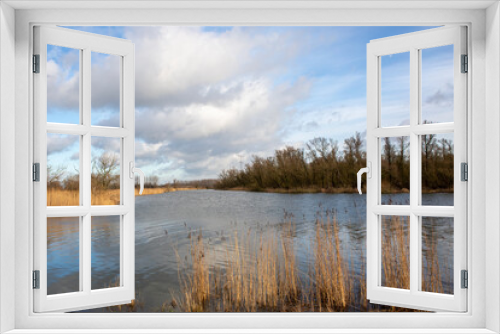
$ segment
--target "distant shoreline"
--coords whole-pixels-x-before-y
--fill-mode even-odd
[[[242,187],[235,187],[233,188],[216,189],[214,190],[229,191],[239,191],[254,192],[267,193],[290,194],[314,194],[318,193],[331,194],[351,194],[358,193],[358,190],[355,188],[317,188],[313,187],[297,188],[267,188],[261,189]],[[421,192],[424,194],[445,193],[453,193],[453,189],[425,189]],[[386,189],[382,188],[382,194],[394,194],[409,193],[409,189]],[[366,193],[366,188],[363,188],[363,193]]]
[[[209,188],[201,187],[197,188],[193,187],[194,188],[188,187],[180,187],[176,188],[170,187],[159,187],[155,188],[144,188],[143,194],[139,195],[139,189],[135,187],[135,196],[140,196],[153,195],[166,193],[180,191],[201,190],[205,190]]]

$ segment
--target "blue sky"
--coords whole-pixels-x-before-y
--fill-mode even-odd
[[[288,144],[303,148],[308,140],[320,136],[336,139],[341,149],[343,140],[357,132],[366,132],[366,45],[370,40],[422,30],[430,27],[70,27],[79,30],[131,40],[136,47],[136,163],[150,175],[159,175],[163,181],[215,178],[222,169],[241,166],[239,161],[250,162],[252,155],[268,156]],[[452,121],[453,97],[452,46],[422,51],[422,100],[423,118],[437,122]],[[49,91],[48,122],[78,122],[78,114],[74,106],[78,101],[78,51],[52,47],[48,49],[49,73]],[[407,124],[409,109],[409,67],[407,54],[382,57],[382,126]],[[118,95],[119,75],[116,57],[92,53],[92,125],[118,125]],[[59,146],[57,151],[49,148],[49,164],[72,164],[74,145]],[[95,153],[109,149],[103,141],[95,141]]]

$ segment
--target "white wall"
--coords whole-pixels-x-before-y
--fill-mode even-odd
[[[500,333],[500,287],[497,282],[500,275],[500,247],[498,240],[500,233],[500,118],[500,65],[499,61],[500,53],[500,21],[499,4],[497,3],[487,8],[486,19],[486,108],[486,139],[485,146],[486,152],[485,175],[487,175],[486,192],[486,218],[489,222],[486,229],[486,256],[494,258],[494,265],[486,265],[486,328]]]
[[[14,254],[14,246],[15,220],[14,214],[15,210],[14,199],[15,184],[14,180],[15,152],[14,148],[15,108],[14,102],[15,98],[14,73],[15,67],[15,11],[9,6],[4,3],[0,3],[0,122],[0,253]],[[14,277],[14,257],[2,257],[0,263],[0,305],[0,333],[14,328],[14,288],[15,284]]]

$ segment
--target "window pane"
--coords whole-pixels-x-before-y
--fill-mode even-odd
[[[454,149],[453,134],[440,134],[436,135],[425,135],[421,136],[422,162],[422,205],[454,206],[453,198],[454,188]]]
[[[381,267],[381,286],[405,289],[410,289],[410,273],[409,269],[410,259],[410,228],[409,217],[405,216],[381,216]]]
[[[453,122],[454,102],[454,68],[453,45],[439,47],[421,50],[421,62],[422,66],[421,81],[421,99],[422,111],[421,119],[422,123],[430,123]]]
[[[409,105],[410,89],[410,60],[409,51],[404,53],[388,55],[381,57],[381,127],[387,127],[394,126],[409,125],[410,111]]]
[[[80,73],[80,50],[59,46],[47,45],[47,122],[74,124],[80,124]]]
[[[47,206],[76,206],[80,205],[79,194],[79,175],[80,159],[79,155],[80,139],[79,135],[68,135],[47,133]]]
[[[120,250],[121,216],[106,216],[98,217],[94,216],[92,219],[92,246],[91,253],[92,268],[91,289],[99,289],[120,286]]]
[[[120,178],[121,168],[120,164],[121,138],[96,137],[92,137],[91,141],[92,161],[92,205],[118,205],[121,203],[120,196]]]
[[[120,60],[120,56],[92,52],[91,57],[91,67],[92,71],[91,78],[91,104],[92,108],[91,113],[91,124],[94,125],[120,127]]]
[[[409,205],[410,198],[409,194],[410,184],[410,141],[408,136],[400,137],[387,137],[381,138],[381,176],[382,204],[403,205]]]
[[[454,259],[453,246],[454,248],[454,222],[453,218],[421,217],[422,227],[422,291],[450,294],[454,293],[453,279]]]
[[[63,293],[80,291],[80,259],[80,219],[76,217],[47,218],[47,294],[51,295]]]

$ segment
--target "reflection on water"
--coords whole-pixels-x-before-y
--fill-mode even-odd
[[[447,294],[454,294],[453,281],[453,267],[454,255],[453,251],[454,241],[453,237],[454,231],[454,219],[442,217],[424,217],[421,219],[422,229],[422,291],[446,293]],[[432,279],[439,276],[440,280]]]
[[[210,260],[222,268],[226,265],[225,256],[234,250],[234,234],[248,234],[252,231],[274,233],[276,226],[283,223],[285,214],[289,214],[295,224],[291,237],[295,238],[297,267],[303,272],[307,272],[311,262],[307,255],[315,236],[315,221],[319,216],[326,217],[327,212],[334,212],[337,217],[342,248],[348,258],[349,267],[360,274],[365,267],[366,205],[365,196],[354,194],[282,194],[205,190],[194,190],[167,193],[136,198],[136,289],[144,303],[144,312],[158,311],[164,302],[172,300],[172,295],[179,292],[178,258],[182,260],[190,256],[192,241],[201,237],[211,250]],[[92,257],[93,272],[92,277],[102,281],[95,283],[101,286],[112,283],[110,272],[119,272],[116,260],[116,251],[110,253],[104,248],[94,246],[114,243],[119,232],[119,224],[114,223],[103,217],[92,221],[93,252]],[[55,261],[49,262],[66,269],[49,277],[49,289],[57,289],[62,282],[78,274],[78,268],[64,263],[66,254],[78,253],[78,244],[74,242],[78,230],[54,228],[49,226],[50,239],[49,254]],[[427,196],[446,205],[454,200],[450,194],[423,195],[423,200],[428,201]],[[448,239],[453,237],[448,228],[446,234],[440,234],[440,244],[449,245]],[[390,196],[392,201],[403,201],[399,194],[383,195]]]
[[[47,218],[47,264],[48,268],[47,273],[48,286],[47,295],[71,292],[76,292],[80,290],[80,280],[79,276],[80,256],[79,250],[80,240],[80,223],[78,217],[68,217],[60,218]]]
[[[91,221],[92,228],[91,235],[92,244],[91,253],[91,289],[97,289],[107,288],[113,285],[120,286],[120,216],[92,216]]]

